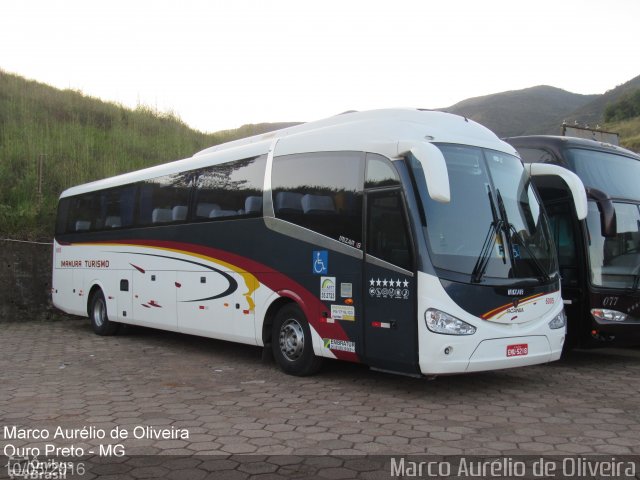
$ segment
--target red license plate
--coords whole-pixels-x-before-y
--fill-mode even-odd
[[[511,345],[507,346],[506,355],[507,357],[520,356],[524,356],[528,355],[528,344],[513,344],[515,345]]]

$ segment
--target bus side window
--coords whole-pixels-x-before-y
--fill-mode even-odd
[[[369,189],[372,188],[387,187],[400,185],[400,181],[397,173],[390,161],[379,154],[367,153],[367,160],[365,184],[365,188]]]
[[[536,148],[518,147],[517,149],[521,156],[523,162],[528,163],[555,163],[556,161],[554,155],[544,149]]]
[[[68,221],[70,206],[72,199],[68,198],[62,198],[59,202],[57,212],[56,228],[55,231],[56,235],[60,235],[66,233],[68,233],[67,229],[68,225]]]
[[[410,245],[400,192],[396,190],[371,193],[367,195],[368,222],[367,227],[367,254],[368,254],[410,271],[413,271]]]
[[[89,231],[95,230],[101,228],[100,202],[99,195],[93,192],[73,197],[69,200],[69,205],[66,231],[69,233]]]
[[[214,219],[228,217],[261,216],[262,212],[262,197],[266,156],[254,157],[212,166],[198,171],[196,183],[194,216],[196,220]]]
[[[193,174],[189,172],[180,173],[167,175],[155,178],[141,183],[138,216],[138,222],[142,225],[168,223],[186,220]]]
[[[272,177],[272,186],[275,217],[295,224],[347,244],[356,248],[361,248],[362,236],[362,202],[364,159],[364,154],[360,152],[317,152],[282,156],[274,158]]]
[[[101,223],[104,229],[110,229],[122,227],[128,227],[132,225],[135,200],[135,195],[136,189],[135,185],[127,185],[114,188],[102,192],[101,205]]]

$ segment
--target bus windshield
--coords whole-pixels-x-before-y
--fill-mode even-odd
[[[600,215],[595,202],[589,202],[587,222],[592,283],[597,286],[613,288],[629,288],[637,291],[640,275],[640,205],[614,202],[617,224],[617,236],[604,238],[601,234]]]
[[[491,279],[513,279],[536,278],[546,282],[557,270],[546,217],[530,182],[528,174],[517,157],[501,152],[476,147],[446,144],[438,144],[447,164],[452,201],[448,203],[438,203],[429,197],[422,169],[417,161],[411,163],[426,217],[425,236],[427,240],[432,262],[436,269],[470,275],[472,283],[487,282]]]
[[[638,180],[640,176],[640,161],[625,156],[607,152],[577,148],[568,148],[565,153],[570,165],[586,186],[596,188],[605,192],[614,198],[638,199]]]

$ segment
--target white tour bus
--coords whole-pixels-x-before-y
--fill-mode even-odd
[[[67,189],[60,197],[54,247],[52,302],[66,313],[89,316],[96,334],[111,335],[124,323],[145,326],[262,346],[271,351],[284,372],[303,376],[317,371],[323,357],[364,363],[376,369],[411,375],[433,375],[499,369],[547,362],[559,359],[566,332],[556,256],[545,213],[530,182],[530,175],[557,175],[574,195],[578,217],[587,215],[585,189],[573,172],[550,165],[524,167],[514,149],[474,121],[441,112],[397,109],[345,114],[209,148],[189,158]]]

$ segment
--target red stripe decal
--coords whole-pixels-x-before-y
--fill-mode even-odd
[[[131,245],[144,247],[172,249],[181,251],[187,254],[197,254],[226,262],[254,275],[264,285],[281,295],[298,301],[310,324],[314,328],[321,338],[329,338],[338,340],[351,341],[342,327],[339,323],[320,323],[318,319],[326,308],[324,304],[313,294],[297,282],[283,274],[263,264],[239,255],[222,250],[195,244],[160,240],[120,240],[108,243],[114,244]],[[355,353],[336,350],[331,350],[338,359],[356,362],[360,361]],[[133,265],[135,269],[142,270]]]
[[[145,270],[140,267],[130,263],[130,265],[139,271],[140,273],[144,274],[146,273]]]

